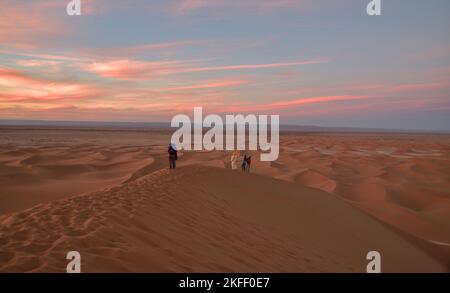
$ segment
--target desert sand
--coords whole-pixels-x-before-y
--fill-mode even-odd
[[[259,162],[257,152],[253,153],[252,173],[248,174],[230,169],[230,151],[180,152],[177,170],[168,170],[166,151],[171,132],[163,130],[125,129],[90,129],[3,127],[0,131],[0,272],[65,272],[67,252],[75,249],[82,254],[82,272],[364,272],[367,264],[366,255],[369,250],[378,250],[382,256],[382,272],[441,272],[450,270],[450,137],[445,135],[366,133],[281,133],[280,158],[275,162]]]

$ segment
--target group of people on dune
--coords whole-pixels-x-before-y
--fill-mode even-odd
[[[250,172],[251,162],[251,156],[246,154],[245,154],[241,165],[242,171],[246,172]],[[239,157],[239,153],[236,151],[235,150],[232,154],[231,159],[231,168],[234,170],[238,169],[237,168],[237,164]]]
[[[177,155],[177,151],[176,147],[172,144],[168,145],[169,169],[175,169],[176,167]],[[245,154],[243,159],[242,162],[241,167],[243,172],[250,172],[251,162],[251,156],[246,154]],[[231,167],[234,171],[238,168],[237,165],[239,157],[239,153],[236,151],[234,151],[231,156]]]

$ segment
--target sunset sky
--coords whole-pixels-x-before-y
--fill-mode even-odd
[[[165,122],[177,113],[192,113],[193,106],[202,106],[205,112],[222,114],[235,113],[279,114],[282,123],[305,125],[444,130],[450,130],[450,0],[382,0],[382,16],[367,16],[366,11],[367,0],[174,0],[152,1],[82,0],[82,16],[67,16],[66,11],[67,0],[1,0],[0,5],[0,119]]]

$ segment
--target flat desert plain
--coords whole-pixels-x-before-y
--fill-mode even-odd
[[[276,162],[260,162],[258,152],[248,152],[252,157],[251,174],[230,169],[230,151],[180,151],[176,170],[168,170],[167,147],[172,132],[162,129],[143,129],[44,127],[4,127],[0,129],[0,272],[66,272],[66,253],[75,250],[81,254],[81,271],[86,272],[366,272],[368,251],[376,250],[381,254],[381,268],[383,272],[448,272],[450,267],[450,136],[434,134],[361,133],[321,133],[285,132],[280,134],[280,156]]]

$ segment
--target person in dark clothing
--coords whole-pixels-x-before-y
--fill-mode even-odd
[[[246,171],[247,167],[247,157],[245,154],[242,162],[242,170],[243,172]]]
[[[250,172],[251,162],[251,156],[248,156],[247,159],[247,165],[246,166],[247,172]]]
[[[169,168],[171,169],[175,169],[176,165],[177,155],[177,151],[173,145],[171,144],[169,144],[168,148],[169,164]]]

